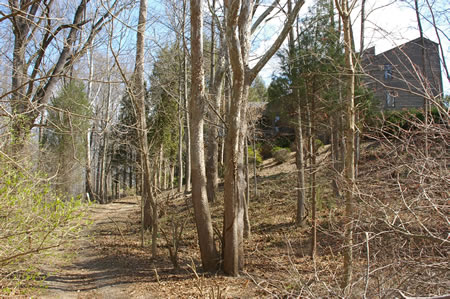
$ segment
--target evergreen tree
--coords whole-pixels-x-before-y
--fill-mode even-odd
[[[249,93],[249,97],[248,101],[251,102],[266,102],[267,100],[267,89],[264,82],[262,78],[258,75],[253,82],[250,88]]]
[[[66,193],[73,194],[82,192],[83,177],[82,172],[82,167],[85,163],[86,153],[87,132],[89,127],[89,118],[92,113],[86,94],[84,91],[85,87],[81,82],[73,81],[63,87],[59,95],[51,101],[52,106],[48,113],[48,126],[44,133],[43,140],[43,144],[49,152],[48,157],[56,156],[56,163],[48,163],[49,173],[58,173],[58,179],[57,184],[59,190]]]
[[[152,102],[152,113],[150,117],[150,127],[149,134],[151,149],[154,156],[159,158],[158,165],[160,185],[167,181],[167,168],[175,164],[180,141],[179,134],[178,120],[179,90],[179,83],[180,64],[172,57],[177,57],[179,50],[173,45],[169,45],[161,49],[156,58],[150,78],[150,87],[149,91]]]
[[[178,49],[172,46],[168,46],[160,50],[156,59],[150,79],[150,87],[149,91],[153,107],[151,117],[150,137],[152,141],[151,143],[154,149],[158,149],[162,144],[165,151],[165,156],[175,160],[178,142],[177,112],[178,98],[178,90],[179,80],[178,75],[180,71],[178,62],[172,58],[177,56]]]

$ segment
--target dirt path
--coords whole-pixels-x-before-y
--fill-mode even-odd
[[[78,240],[69,248],[64,249],[65,254],[75,254],[69,262],[56,261],[54,265],[48,265],[48,270],[51,274],[46,281],[47,290],[39,297],[44,298],[123,298],[133,296],[133,289],[129,287],[144,275],[151,278],[152,274],[145,270],[147,262],[139,259],[139,255],[133,260],[125,254],[121,254],[122,251],[128,252],[133,249],[124,239],[134,232],[129,230],[133,225],[135,214],[139,212],[139,206],[136,198],[128,197],[106,205],[95,205],[91,210],[93,224],[89,231],[84,238]],[[138,296],[144,298],[148,296]]]
[[[35,297],[42,298],[202,298],[208,297],[212,298],[233,297],[253,298],[255,293],[247,277],[226,277],[218,273],[202,273],[194,224],[190,223],[189,228],[183,238],[179,269],[174,269],[167,256],[164,239],[160,237],[158,241],[159,254],[156,259],[151,259],[150,244],[146,243],[144,249],[140,243],[140,206],[137,197],[127,197],[105,205],[94,205],[91,209],[93,223],[85,237],[77,241],[71,246],[62,250],[62,254],[70,254],[74,256],[68,262],[56,257],[49,262],[45,262],[44,272],[50,273],[45,282],[47,288]],[[185,202],[182,196],[178,205],[182,206]],[[148,234],[146,238],[151,239]]]

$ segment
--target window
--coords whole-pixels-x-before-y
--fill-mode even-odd
[[[397,93],[392,91],[385,91],[386,105],[386,107],[390,108],[394,108],[395,106],[395,100],[397,96]]]
[[[391,80],[392,78],[392,65],[390,64],[385,64],[384,67],[384,79],[387,80]]]

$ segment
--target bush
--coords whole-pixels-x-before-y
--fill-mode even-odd
[[[382,128],[384,132],[390,135],[399,136],[402,132],[412,130],[421,130],[425,122],[425,115],[423,110],[419,109],[411,109],[407,110],[403,110],[399,111],[395,110],[389,111],[385,111],[381,112],[376,116],[375,121],[369,121],[368,124],[369,127],[373,127]],[[442,117],[443,116],[436,107],[432,107],[430,113],[429,122],[440,124],[446,123],[445,122]]]
[[[28,282],[33,275],[17,275],[17,273],[28,273],[35,268],[40,257],[44,254],[49,254],[49,249],[55,248],[67,241],[79,236],[80,232],[86,222],[82,221],[85,215],[86,205],[79,200],[72,199],[65,201],[51,191],[49,184],[43,175],[34,173],[17,165],[12,166],[0,156],[0,240],[0,267],[2,274],[6,279],[1,282],[1,287],[13,295],[23,282]]]
[[[282,148],[277,146],[272,149],[272,154],[276,162],[279,164],[286,162],[289,158],[290,150],[289,148]]]
[[[269,143],[265,143],[267,142],[263,143],[262,143],[258,148],[263,158],[264,159],[268,159],[272,157],[272,145]]]
[[[295,136],[293,135],[289,136],[281,136],[276,138],[274,142],[276,146],[284,148],[288,148],[290,147],[293,142],[294,144]]]
[[[324,146],[324,142],[323,144],[322,140],[318,139],[315,139],[315,148],[318,149]]]
[[[251,164],[255,163],[255,153],[256,155],[256,165],[260,165],[262,163],[263,159],[261,155],[259,150],[258,149],[254,150],[253,147],[249,146],[248,149],[248,160]]]

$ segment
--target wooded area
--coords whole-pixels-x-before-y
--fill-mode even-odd
[[[0,89],[0,297],[32,294],[52,276],[41,266],[47,258],[64,259],[57,250],[67,251],[92,234],[103,248],[115,249],[113,263],[120,263],[121,257],[143,259],[132,267],[143,270],[163,290],[172,282],[171,275],[179,275],[177,282],[186,279],[180,269],[196,278],[187,288],[197,289],[193,297],[217,297],[382,298],[426,296],[440,298],[449,293],[449,236],[450,160],[449,99],[443,88],[450,83],[445,48],[449,42],[448,3],[437,0],[396,1],[377,7],[369,1],[345,0],[286,1],[224,0],[135,1],[127,0],[0,0]],[[399,3],[416,14],[416,23],[410,24],[419,37],[413,58],[406,46],[398,46],[383,65],[373,58],[366,40],[369,16],[375,10],[389,10]],[[424,101],[413,109],[396,110],[395,103],[408,102],[408,94]],[[276,57],[279,65],[270,82],[261,76],[262,70]],[[143,291],[152,287],[140,282],[139,294],[151,297],[163,294]],[[104,231],[118,232],[117,238],[103,236]],[[128,277],[128,264],[116,273]],[[181,297],[180,288],[164,295]],[[114,212],[94,212],[112,207],[122,212]],[[118,241],[126,251],[113,246]],[[361,32],[355,40],[355,27]],[[172,265],[171,273],[164,262]]]

